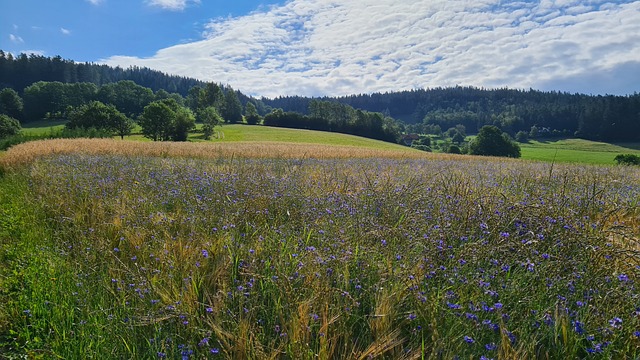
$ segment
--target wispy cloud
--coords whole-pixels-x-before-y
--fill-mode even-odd
[[[92,4],[93,5],[97,6],[104,2],[106,0],[85,0],[88,2]]]
[[[11,34],[9,34],[9,39],[12,43],[17,44],[23,44],[24,42],[23,38],[17,35]]]
[[[146,0],[147,4],[151,6],[157,7],[168,10],[175,11],[181,11],[185,9],[188,5],[193,4],[199,4],[201,0]]]
[[[71,31],[63,27],[62,28],[61,26],[60,31],[63,35],[70,35],[71,33]]]
[[[544,0],[536,2],[501,0],[404,0],[370,0],[348,1],[318,0],[294,0],[282,5],[241,17],[214,20],[207,26],[203,40],[162,49],[154,56],[146,59],[118,56],[105,60],[108,64],[124,66],[133,65],[146,66],[167,72],[225,83],[251,94],[267,96],[289,95],[335,95],[377,92],[427,87],[463,85],[498,87],[536,88],[593,93],[627,93],[635,91],[640,80],[640,1],[619,1],[615,4],[604,0]]]

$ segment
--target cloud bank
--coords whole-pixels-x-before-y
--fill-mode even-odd
[[[115,56],[103,61],[109,65],[144,66],[175,74],[228,84],[249,94],[272,97],[280,95],[340,95],[392,91],[419,88],[462,85],[466,86],[530,88],[576,92],[626,94],[640,90],[640,1],[619,1],[615,4],[600,0],[544,0],[531,2],[503,0],[357,0],[293,0],[285,4],[240,17],[213,20],[207,26],[202,40],[160,50],[151,58]],[[158,3],[186,3],[178,0],[152,0]]]

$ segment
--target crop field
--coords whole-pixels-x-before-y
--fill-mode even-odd
[[[250,151],[195,150],[204,144],[156,144],[98,140],[78,145],[79,140],[53,141],[17,145],[0,158],[0,247],[0,319],[0,355],[35,358],[238,359],[373,359],[635,359],[640,357],[640,169],[627,167],[555,164],[409,152],[371,153],[369,149],[296,147],[274,149],[275,144]]]

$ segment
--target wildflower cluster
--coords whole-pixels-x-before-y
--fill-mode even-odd
[[[53,301],[47,310],[28,312],[23,324],[72,312],[75,319],[67,330],[102,336],[102,341],[77,342],[86,354],[110,353],[117,357],[200,358],[217,356],[229,358],[308,358],[381,357],[496,358],[542,357],[571,358],[587,356],[618,357],[630,351],[639,356],[638,259],[632,251],[637,201],[640,197],[640,173],[617,169],[537,164],[441,160],[191,160],[76,155],[54,157],[34,163],[30,174],[31,190],[45,211],[53,234],[49,245],[72,272],[75,295],[64,301]],[[50,351],[65,356],[61,346]]]

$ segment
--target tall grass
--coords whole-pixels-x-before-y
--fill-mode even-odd
[[[3,249],[4,321],[0,329],[6,352],[56,358],[205,358],[254,359],[271,358],[314,359],[355,358],[460,359],[637,358],[640,354],[640,312],[638,295],[640,174],[637,170],[493,161],[472,161],[465,158],[338,158],[342,150],[331,149],[325,160],[299,156],[302,148],[279,152],[275,148],[241,144],[232,150],[212,146],[199,149],[194,159],[156,156],[194,149],[161,144],[133,149],[131,143],[94,141],[85,154],[69,154],[58,146],[78,142],[43,142],[39,146],[56,148],[24,168],[13,167],[2,179],[3,220],[0,231]],[[33,158],[8,152],[8,163],[17,164]],[[108,145],[116,155],[105,155],[99,147]],[[253,159],[237,155],[258,154]]]

